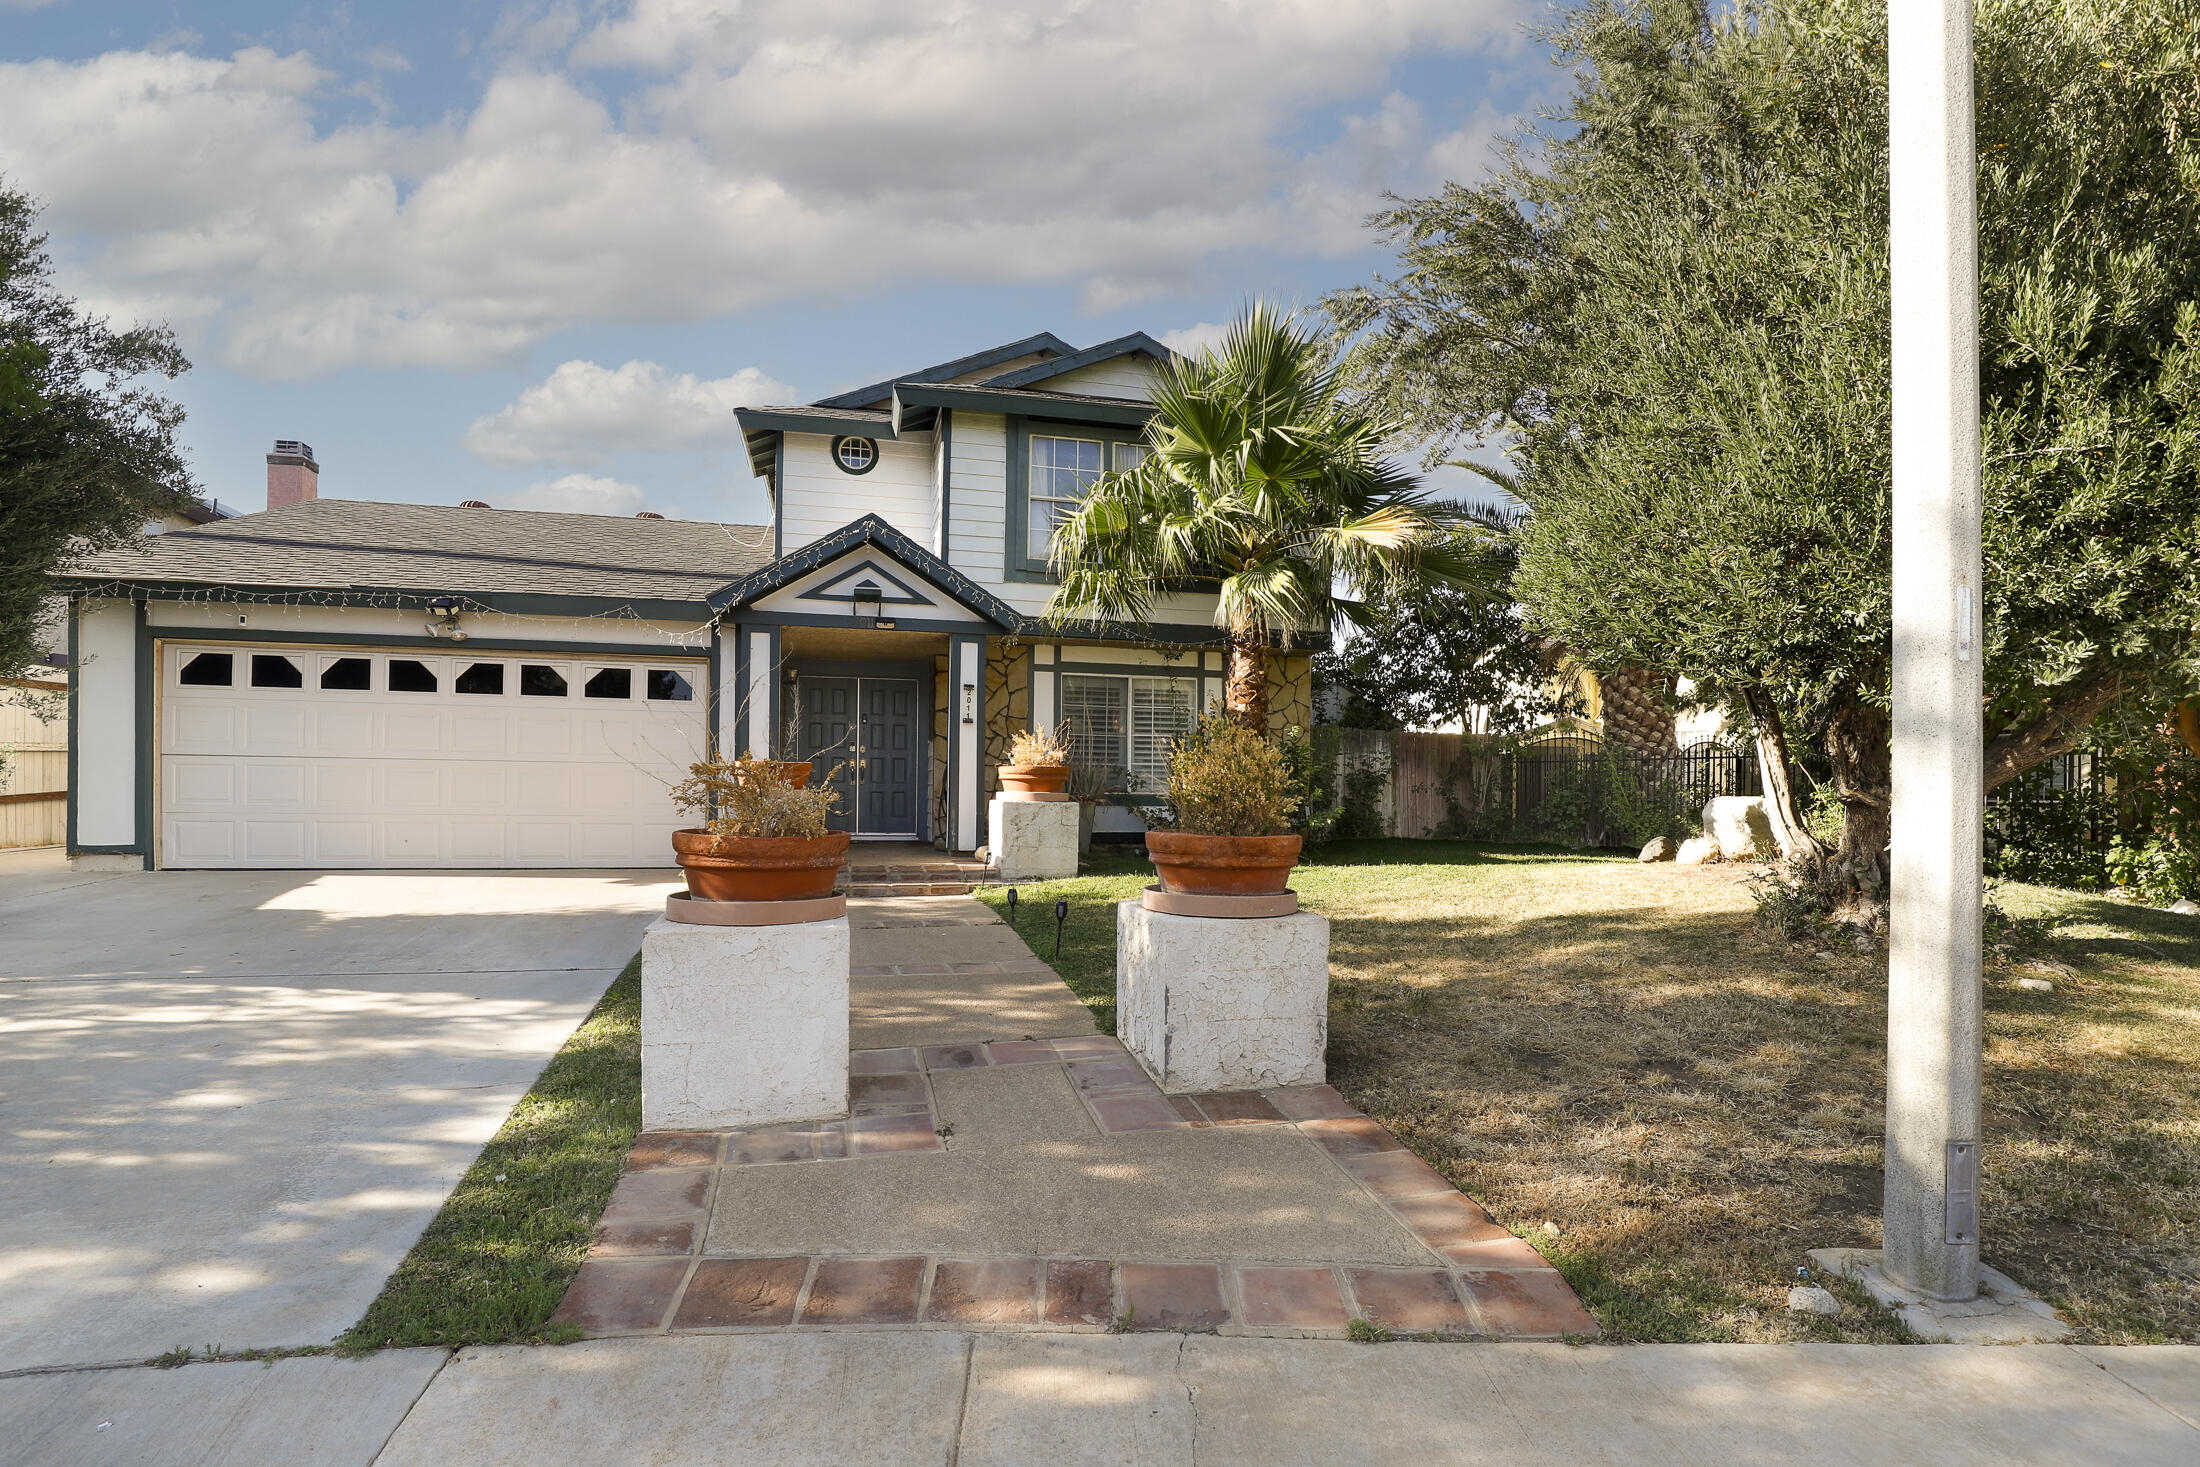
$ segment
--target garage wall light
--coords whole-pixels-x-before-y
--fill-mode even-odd
[[[439,597],[428,602],[428,609],[436,615],[438,619],[427,624],[425,629],[431,637],[446,639],[456,643],[467,641],[468,634],[459,627],[460,604],[454,597]]]

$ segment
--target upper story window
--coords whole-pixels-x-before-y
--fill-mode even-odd
[[[1027,553],[1034,562],[1045,562],[1056,522],[1069,516],[1101,476],[1103,443],[1098,440],[1033,434],[1030,438],[1028,537]]]
[[[839,468],[853,476],[866,473],[876,466],[879,456],[877,443],[871,438],[852,436],[841,436],[834,439],[831,446],[832,457]]]

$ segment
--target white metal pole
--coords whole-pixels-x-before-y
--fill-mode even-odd
[[[1980,584],[1982,575],[1974,111],[1971,0],[1897,0],[1889,9],[1893,462],[1893,734],[1888,1079],[1884,1270],[1893,1282],[1935,1299],[1975,1298],[1979,1271],[1977,1199],[1982,1053],[1981,944],[1983,765]]]

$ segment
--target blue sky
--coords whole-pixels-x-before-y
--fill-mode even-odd
[[[1045,329],[1081,345],[1138,329],[1186,342],[1254,294],[1306,303],[1385,264],[1360,221],[1385,190],[1413,194],[1482,169],[1490,139],[1552,96],[1563,79],[1520,31],[1542,8],[1528,0],[951,0],[466,0],[346,4],[0,0],[0,177],[43,200],[63,285],[116,319],[167,319],[197,366],[175,389],[190,414],[184,435],[204,491],[237,508],[259,508],[268,442],[302,437],[319,452],[324,495],[744,520],[764,513],[727,414],[742,401],[802,400]]]

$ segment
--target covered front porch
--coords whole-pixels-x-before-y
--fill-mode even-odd
[[[954,853],[973,853],[988,845],[987,805],[1015,734],[1038,725],[1066,728],[1081,756],[1115,791],[1095,812],[1096,830],[1135,832],[1172,740],[1200,710],[1221,701],[1224,656],[1203,628],[1154,628],[1138,643],[1104,635],[1063,635],[1024,616],[877,517],[867,516],[736,583],[712,601],[720,612],[712,734],[721,750],[811,761],[813,782],[831,782],[843,795],[833,824],[852,833],[857,851],[876,843],[915,843]],[[1311,680],[1307,655],[1275,657],[1271,670],[1271,713],[1284,724],[1311,722]]]

